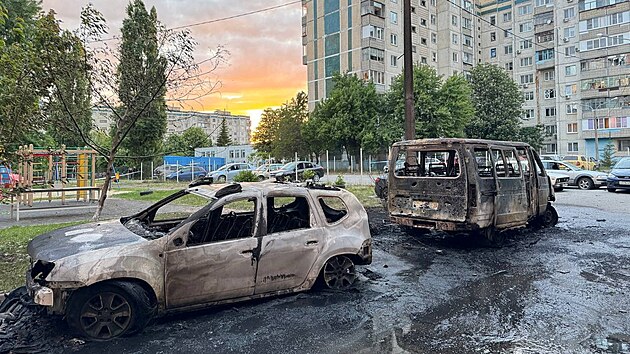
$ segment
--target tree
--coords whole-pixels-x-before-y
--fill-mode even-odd
[[[190,127],[181,134],[173,134],[168,137],[165,142],[164,151],[165,154],[182,156],[194,156],[194,148],[207,147],[212,145],[211,139],[201,127]]]
[[[272,155],[278,159],[293,159],[296,152],[301,156],[307,153],[305,147],[306,143],[302,138],[302,127],[308,115],[308,99],[306,93],[300,91],[296,96],[289,101],[284,103],[278,110],[278,127],[273,151]]]
[[[493,64],[478,64],[471,70],[472,98],[475,109],[475,117],[466,128],[466,135],[470,138],[476,138],[515,141],[520,139],[521,133],[521,123],[523,96],[516,83],[505,70]]]
[[[123,145],[131,155],[140,156],[152,156],[160,151],[163,138],[166,131],[166,105],[165,100],[167,59],[159,53],[157,12],[154,6],[148,13],[142,0],[133,0],[127,7],[127,17],[123,20],[122,33],[122,42],[120,46],[120,62],[117,67],[117,76],[119,84],[117,93],[121,103],[120,110],[131,111],[132,115],[137,116],[136,122],[129,130],[128,136]],[[138,97],[147,103],[143,106],[137,104]]]
[[[221,123],[221,131],[220,129],[219,135],[217,139],[217,146],[223,147],[224,146],[228,146],[232,144],[232,141],[230,137],[229,132],[227,125],[226,119],[224,116]]]
[[[612,167],[613,163],[613,159],[615,152],[615,146],[611,141],[607,141],[609,142],[605,145],[604,150],[601,157],[601,163],[600,167],[603,169],[608,169]]]
[[[514,140],[523,142],[527,143],[535,149],[533,150],[540,151],[543,146],[543,142],[545,134],[545,130],[543,125],[537,125],[532,127],[521,127],[519,131],[518,137],[512,140]]]
[[[463,137],[465,126],[473,116],[474,110],[470,97],[471,91],[470,86],[463,76],[459,75],[452,76],[445,80],[438,74],[435,69],[426,65],[419,65],[414,67],[413,74],[416,126],[416,137],[421,138],[454,137]],[[392,124],[391,129],[395,129],[395,134],[389,134],[395,136],[402,136],[404,123],[399,117],[404,117],[404,78],[402,74],[395,78],[387,97],[387,105],[391,119],[397,124]]]
[[[320,102],[310,116],[305,128],[305,133],[309,138],[309,142],[317,141],[318,149],[337,150],[343,148],[347,154],[355,157],[355,161],[359,154],[359,150],[365,142],[370,141],[374,138],[381,113],[381,96],[377,93],[373,83],[364,81],[353,74],[336,74],[333,78],[334,87],[331,91],[327,99]]]
[[[279,111],[267,107],[262,113],[260,121],[255,130],[252,136],[252,144],[255,149],[265,155],[269,155],[273,152],[275,145],[279,123]]]

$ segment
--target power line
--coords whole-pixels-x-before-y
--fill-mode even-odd
[[[205,21],[190,24],[167,28],[167,30],[175,30],[192,27],[221,22],[238,18],[266,12],[299,3],[303,0],[295,0],[287,3],[277,5],[261,9],[224,17]],[[120,35],[108,38],[93,41],[90,43],[98,42],[102,42],[120,39]]]

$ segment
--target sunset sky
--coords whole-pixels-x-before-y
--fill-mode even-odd
[[[306,67],[302,63],[301,30],[301,3],[290,0],[143,0],[148,10],[152,6],[156,7],[159,20],[168,28],[228,17],[284,4],[291,4],[280,8],[238,18],[192,27],[192,34],[199,44],[195,53],[196,62],[208,58],[209,52],[222,45],[230,54],[226,63],[216,71],[215,78],[223,82],[220,91],[202,100],[202,104],[184,108],[205,111],[224,109],[236,114],[244,114],[252,116],[252,130],[257,123],[262,110],[268,107],[276,107],[293,97],[301,90],[306,90]],[[64,28],[71,30],[78,28],[81,8],[91,1],[85,0],[43,0],[43,10],[54,9]],[[90,2],[107,18],[111,36],[119,35],[128,0],[94,0]]]

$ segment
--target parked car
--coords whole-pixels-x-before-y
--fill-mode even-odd
[[[550,177],[551,183],[553,187],[555,192],[559,192],[563,190],[568,184],[570,178],[567,174],[556,171],[547,170],[547,175]]]
[[[296,165],[297,167],[297,178],[301,180],[305,171],[310,170],[315,173],[313,179],[317,183],[320,179],[320,178],[324,176],[324,168],[317,164],[307,161],[299,161],[295,162],[291,162],[286,164],[273,174],[276,180],[281,181],[287,180],[294,181],[296,177]]]
[[[563,157],[562,161],[572,164],[579,168],[586,170],[594,170],[596,166],[596,161],[592,158],[587,158],[586,156],[582,155],[567,155]]]
[[[115,220],[68,227],[38,236],[29,243],[27,250],[32,262],[26,277],[27,290],[34,303],[44,307],[49,314],[62,316],[81,336],[97,340],[105,340],[140,331],[154,316],[202,308],[214,305],[308,290],[318,282],[325,287],[338,290],[348,290],[357,279],[356,265],[370,264],[372,260],[372,243],[366,211],[354,195],[342,189],[318,186],[307,187],[269,183],[230,184],[221,188],[197,180],[188,188],[178,192],[134,215]],[[175,217],[172,213],[173,204],[181,204],[180,200],[192,197],[207,200],[206,204]]]
[[[262,181],[270,178],[272,173],[275,172],[280,169],[283,165],[284,164],[265,164],[256,168],[254,171],[260,181]]]
[[[245,163],[232,163],[223,166],[216,170],[212,172],[208,173],[207,177],[211,177],[214,182],[224,183],[228,181],[232,181],[235,176],[242,171],[247,171],[245,170],[253,171],[254,169],[252,165]]]
[[[598,188],[602,186],[606,185],[606,179],[607,175],[605,173],[594,171],[589,171],[578,167],[570,163],[563,161],[543,160],[543,164],[546,170],[551,171],[559,171],[568,175],[569,175],[569,180],[568,184],[571,186],[576,186],[581,189],[585,190]]]
[[[154,177],[161,178],[177,171],[178,165],[164,164],[166,165],[161,165],[156,167],[153,172],[154,176]],[[184,167],[180,165],[179,165],[179,167]]]
[[[11,188],[15,186],[19,179],[19,175],[12,172],[11,168],[5,165],[0,165],[0,187],[5,188]]]
[[[553,154],[541,154],[540,157],[543,160],[549,160],[562,161],[563,157],[564,156]]]
[[[207,171],[203,168],[199,166],[189,166],[185,167],[182,167],[178,170],[167,175],[165,180],[174,181],[190,181],[194,180],[198,178],[204,177],[207,175]]]
[[[627,190],[630,189],[630,157],[624,157],[619,160],[613,167],[611,171],[607,177],[607,190],[610,192],[616,192],[617,189],[623,189]]]

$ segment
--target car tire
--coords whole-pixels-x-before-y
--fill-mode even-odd
[[[265,177],[261,175],[262,176],[258,176],[258,181],[261,182],[265,180]]]
[[[589,190],[594,188],[594,184],[593,180],[587,177],[582,177],[577,180],[577,185],[579,189],[585,190]]]
[[[554,190],[555,192],[559,192],[563,191],[563,187],[555,187]]]
[[[313,175],[313,181],[315,182],[319,182],[320,178],[319,174],[318,173],[315,173],[314,177]]]
[[[336,256],[328,260],[324,265],[321,272],[321,278],[323,286],[332,290],[349,290],[353,285],[357,278],[356,268],[353,261],[347,256],[342,255],[340,256]]]
[[[219,176],[217,180],[220,183],[225,183],[227,179],[226,176],[222,176],[224,175],[220,176]]]
[[[613,193],[617,192],[616,191],[616,189],[614,188],[607,188],[607,191]]]
[[[558,221],[559,217],[557,212],[555,208],[550,204],[548,204],[545,212],[542,216],[541,219],[541,223],[543,227],[552,227],[556,225]]]
[[[156,306],[152,304],[148,294],[141,285],[132,282],[112,281],[94,285],[75,291],[69,300],[66,312],[66,319],[69,325],[83,337],[93,340],[107,340],[141,331],[156,314]]]

